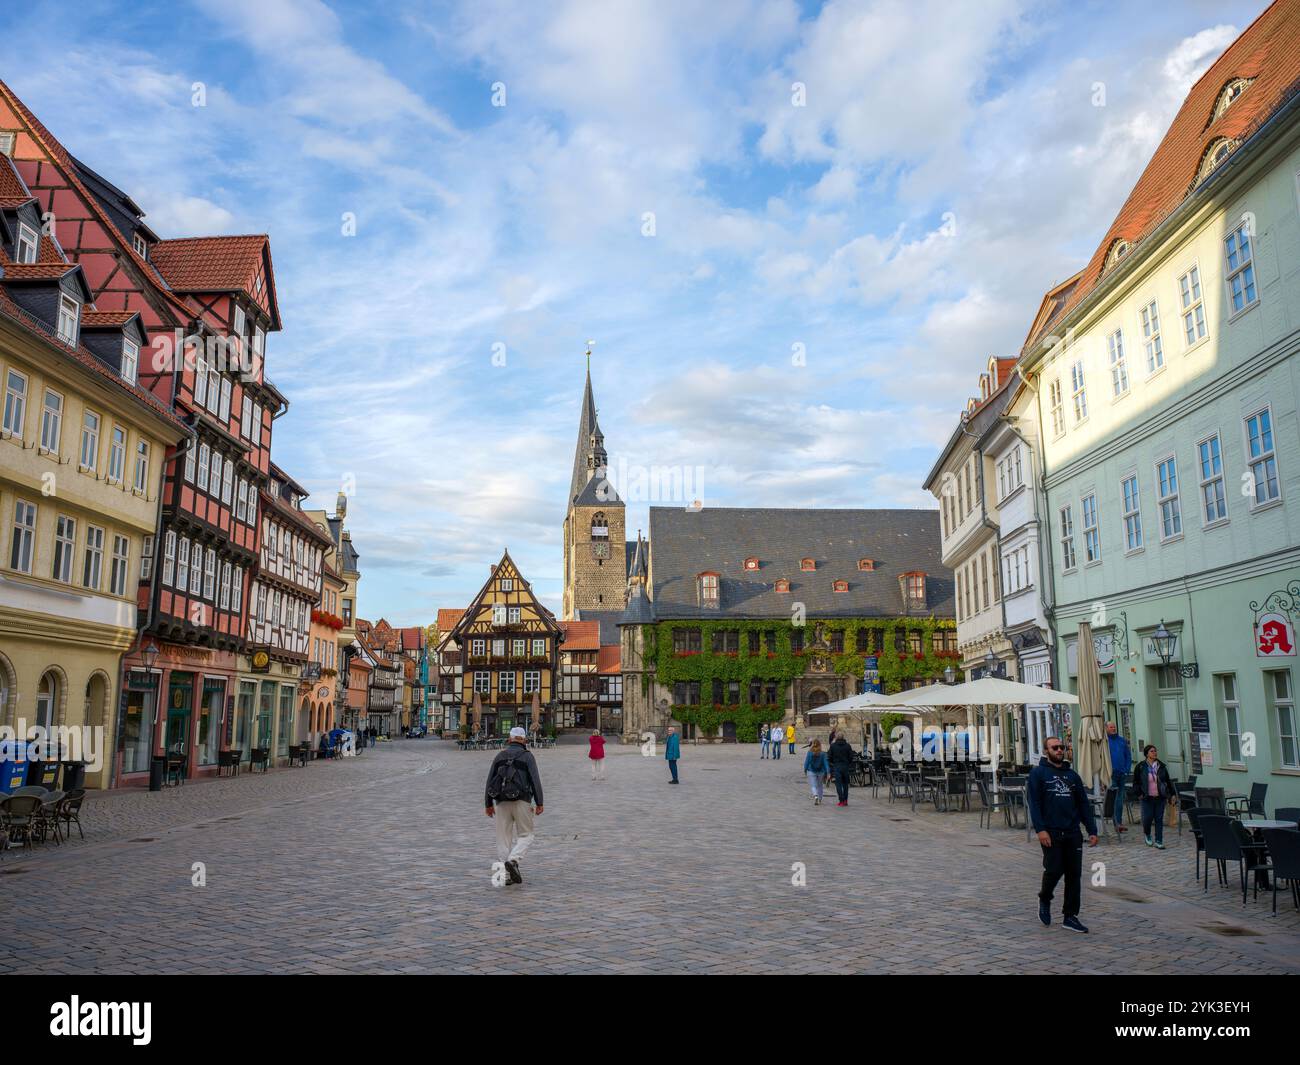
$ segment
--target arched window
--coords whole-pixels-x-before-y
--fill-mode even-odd
[[[605,512],[598,512],[593,515],[591,523],[591,536],[593,556],[598,559],[605,559],[609,557],[609,529]]]
[[[1248,86],[1252,83],[1253,79],[1238,77],[1232,79],[1224,86],[1216,100],[1216,104],[1211,117],[1210,124],[1217,120],[1242,94]]]
[[[36,702],[36,717],[35,724],[47,729],[52,728],[55,722],[55,717],[58,695],[58,681],[53,672],[48,671],[40,678]]]
[[[1203,181],[1228,158],[1237,145],[1237,142],[1228,138],[1218,138],[1209,145],[1203,157],[1197,177],[1197,184]]]
[[[1115,240],[1110,247],[1107,254],[1105,265],[1105,270],[1109,270],[1129,253],[1130,247],[1129,243],[1125,240],[1121,238]]]
[[[103,725],[106,717],[107,681],[103,673],[96,673],[88,680],[85,697],[85,708],[84,723],[91,726]]]

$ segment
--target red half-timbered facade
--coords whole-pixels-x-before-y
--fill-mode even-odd
[[[261,235],[159,239],[129,196],[73,157],[10,90],[0,82],[0,132],[41,217],[86,288],[84,296],[103,328],[137,330],[141,342],[135,381],[172,409],[188,430],[188,439],[167,451],[160,527],[142,572],[137,601],[144,636],[127,658],[124,685],[147,696],[155,708],[152,750],[182,759],[185,773],[216,772],[219,752],[231,746],[239,674],[259,671],[246,658],[252,587],[261,549],[261,516],[270,485],[272,424],[288,403],[265,375],[266,336],[281,327],[268,237]],[[143,783],[139,774],[116,783]]]

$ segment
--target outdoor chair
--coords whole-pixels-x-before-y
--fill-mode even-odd
[[[1268,787],[1268,783],[1252,783],[1249,798],[1234,798],[1228,801],[1229,811],[1239,815],[1244,810],[1248,815],[1266,819],[1267,817],[1264,803]]]
[[[982,779],[977,779],[976,784],[981,806],[980,813],[980,827],[991,828],[993,817],[996,812],[1003,811],[1006,804],[1005,794],[1000,792],[996,795],[992,793],[988,783]],[[984,821],[987,815],[987,823]]]
[[[1243,902],[1245,907],[1247,890],[1247,868],[1267,869],[1267,864],[1262,864],[1263,845],[1254,843],[1250,838],[1249,832],[1236,821],[1224,814],[1207,814],[1200,818],[1205,844],[1206,862],[1204,880],[1204,892],[1208,893],[1208,873],[1210,860],[1217,862],[1220,885],[1227,886],[1226,865],[1227,861],[1237,861]]]
[[[1203,831],[1200,821],[1201,816],[1215,816],[1217,812],[1209,808],[1193,807],[1185,811],[1188,821],[1193,833],[1195,844],[1195,867],[1196,879],[1200,879],[1200,856],[1205,850]]]
[[[263,772],[266,772],[269,766],[269,759],[270,753],[269,748],[251,748],[249,754],[250,772],[260,763]]]
[[[165,763],[164,782],[172,786],[178,786],[183,785],[187,770],[188,756],[183,754],[167,754]]]
[[[917,802],[934,801],[937,788],[942,781],[937,781],[931,777],[926,777],[921,769],[911,774],[911,808],[915,813]]]
[[[57,846],[61,844],[62,840],[57,815],[58,806],[66,793],[61,790],[49,791],[43,799],[39,813],[39,822],[34,826],[39,837],[42,842],[52,834]]]
[[[1300,807],[1291,808],[1283,807],[1275,809],[1275,819],[1279,820],[1295,822],[1300,826]]]
[[[41,797],[29,794],[27,795],[11,795],[0,802],[0,818],[10,839],[16,840],[21,838],[25,846],[30,850],[33,840],[33,832],[40,819]]]
[[[73,823],[77,825],[80,838],[85,839],[81,824],[79,814],[86,795],[86,790],[79,788],[68,791],[59,804],[56,815],[63,826],[63,834],[66,838],[70,838],[70,828]]]
[[[933,796],[936,808],[941,812],[947,812],[951,809],[969,809],[969,786],[965,775],[960,773],[951,773],[942,780],[936,782]]]
[[[1273,900],[1272,905],[1272,914],[1276,916],[1278,882],[1284,878],[1288,881],[1296,908],[1300,910],[1300,830],[1292,829],[1270,829],[1263,829],[1264,842],[1269,854],[1273,876],[1272,881]]]
[[[1227,815],[1228,811],[1225,796],[1225,788],[1194,788],[1194,792],[1197,806],[1211,808],[1220,814]]]
[[[900,769],[889,769],[889,800],[891,804],[897,799],[910,798],[911,792],[910,780],[905,771]]]
[[[27,785],[14,790],[11,794],[13,796],[32,796],[43,797],[50,791],[42,785]]]
[[[1105,793],[1101,814],[1102,823],[1101,828],[1104,836],[1110,837],[1110,828],[1113,823],[1116,804],[1121,801],[1119,790],[1112,786]],[[1115,832],[1114,834],[1118,842],[1123,842],[1123,833]]]

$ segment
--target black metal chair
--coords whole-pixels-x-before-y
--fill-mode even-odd
[[[1276,916],[1278,882],[1284,878],[1288,881],[1296,908],[1300,910],[1300,830],[1267,828],[1262,832],[1270,860],[1272,872],[1272,913]]]
[[[1213,809],[1215,812],[1226,816],[1228,812],[1224,788],[1199,788],[1194,788],[1196,803],[1198,807]]]
[[[1208,808],[1192,807],[1185,812],[1193,833],[1195,845],[1196,879],[1200,879],[1200,856],[1204,853],[1205,849],[1203,834],[1203,830],[1200,824],[1200,818],[1205,815],[1215,816],[1217,812]]]
[[[951,772],[935,784],[933,798],[936,810],[947,813],[950,809],[969,809],[969,787],[965,773]]]
[[[1269,867],[1263,860],[1264,845],[1251,840],[1249,832],[1237,821],[1224,814],[1207,814],[1200,818],[1205,845],[1206,862],[1204,884],[1204,892],[1208,893],[1208,879],[1209,861],[1217,862],[1220,884],[1226,886],[1226,862],[1237,861],[1244,907],[1246,903],[1248,869],[1263,871]]]
[[[21,795],[14,794],[0,801],[0,818],[10,839],[22,839],[24,846],[30,850],[33,840],[33,834],[41,818],[40,812],[43,800],[40,796],[30,794]]]
[[[892,767],[888,772],[889,788],[889,796],[888,800],[891,804],[897,799],[906,798],[910,800],[911,794],[911,786],[909,778],[904,770]]]
[[[80,838],[84,840],[84,832],[81,825],[79,813],[86,795],[86,789],[70,789],[60,802],[56,816],[62,824],[64,836],[70,839],[70,826],[75,823],[78,828]]]
[[[1275,819],[1278,820],[1295,822],[1300,826],[1300,807],[1291,808],[1283,807],[1275,809]]]
[[[42,842],[52,834],[57,846],[62,843],[59,821],[57,815],[59,805],[66,794],[63,790],[57,789],[47,793],[42,802],[39,813],[39,822],[35,827],[39,837]]]
[[[1240,815],[1243,811],[1252,816],[1266,819],[1267,815],[1264,804],[1269,784],[1256,782],[1251,785],[1249,798],[1234,798],[1227,801],[1229,811]]]

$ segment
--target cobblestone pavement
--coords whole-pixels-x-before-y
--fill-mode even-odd
[[[134,972],[959,972],[963,973],[1300,972],[1300,919],[1286,894],[1273,920],[1267,895],[1242,907],[1239,894],[1212,883],[1206,896],[1193,876],[1190,833],[1171,833],[1165,853],[1147,849],[1136,831],[1084,855],[1106,864],[1106,887],[1084,886],[1085,937],[1037,923],[1035,899],[1041,856],[1022,831],[978,829],[976,813],[941,814],[852,790],[848,809],[810,805],[799,756],[763,762],[754,746],[685,747],[680,787],[670,787],[664,761],[611,745],[606,782],[592,783],[584,746],[537,752],[548,800],[520,887],[493,888],[494,837],[480,800],[491,752],[458,752],[453,745],[426,740],[388,743],[352,759],[165,790],[94,795],[85,808],[86,839],[0,858],[0,909],[6,922],[0,961],[5,973]],[[796,861],[806,865],[807,886],[792,885]],[[191,885],[196,861],[206,868],[206,887]]]

